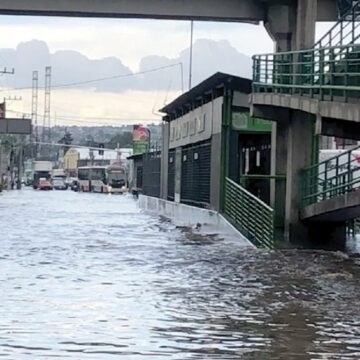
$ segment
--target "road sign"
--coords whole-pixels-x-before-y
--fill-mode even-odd
[[[29,119],[9,118],[5,118],[7,119],[2,118],[1,120],[0,118],[0,134],[22,134],[26,135],[31,134],[32,130],[31,127],[31,120]]]

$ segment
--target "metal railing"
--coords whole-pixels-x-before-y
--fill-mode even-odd
[[[286,181],[286,175],[279,175],[259,174],[246,174],[241,176],[241,186],[244,186],[242,187],[247,188],[248,184],[251,180],[261,180],[268,181],[272,180],[279,181]]]
[[[253,92],[267,92],[315,97],[323,100],[334,100],[334,97],[341,97],[342,102],[360,98],[360,45],[351,44],[342,46],[314,49],[299,51],[257,55],[253,56]]]
[[[340,20],[322,37],[315,43],[314,48],[318,49],[322,48],[326,48],[336,46],[340,46],[348,44],[355,43],[360,36],[360,1],[358,0],[357,1],[353,1],[353,3],[349,10],[345,11],[342,15]]]
[[[333,157],[325,161],[321,162],[302,171],[301,178],[302,194],[301,203],[301,207],[316,203],[346,194],[347,193],[360,189],[360,155],[359,151],[360,147],[355,147],[355,148]]]
[[[225,196],[225,214],[241,232],[245,236],[255,245],[271,249],[275,248],[274,223],[274,210],[266,204],[242,187],[230,179],[226,177]]]

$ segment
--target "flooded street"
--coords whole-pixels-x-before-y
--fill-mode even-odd
[[[141,212],[131,197],[55,191],[46,192],[28,190],[0,193],[0,299],[0,359],[7,359],[159,359],[313,359],[360,359],[360,260],[357,254],[346,256],[340,253],[301,251],[268,252],[263,250],[245,249],[235,244],[217,239],[195,238],[168,222]]]

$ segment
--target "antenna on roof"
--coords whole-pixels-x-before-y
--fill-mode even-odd
[[[192,73],[192,61],[193,43],[193,20],[191,20],[191,26],[190,43],[190,53],[189,70],[189,90],[191,89]]]

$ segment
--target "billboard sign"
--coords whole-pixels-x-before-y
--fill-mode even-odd
[[[13,119],[9,118],[7,119],[0,119],[0,134],[21,134],[26,135],[31,134],[31,120],[29,119],[23,119],[15,118]]]
[[[147,128],[141,125],[134,125],[133,130],[133,153],[134,155],[148,152],[150,147],[150,130]]]

